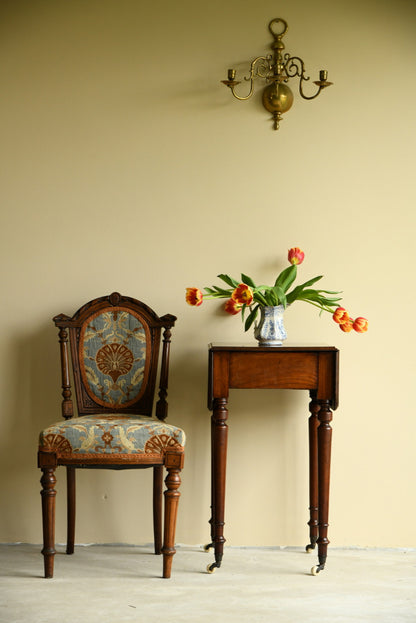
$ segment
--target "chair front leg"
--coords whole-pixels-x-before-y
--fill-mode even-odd
[[[55,467],[41,467],[43,474],[41,479],[42,489],[41,493],[42,499],[43,544],[42,553],[44,557],[44,570],[45,578],[53,578],[55,547],[55,502],[56,492],[54,488],[56,482],[55,473]]]
[[[175,547],[175,539],[177,512],[180,493],[178,489],[181,483],[180,472],[183,466],[183,461],[184,457],[183,453],[169,453],[166,454],[165,465],[168,472],[165,482],[167,488],[164,493],[165,499],[164,536],[164,543],[162,548],[163,560],[163,578],[171,578],[172,558],[176,552]]]

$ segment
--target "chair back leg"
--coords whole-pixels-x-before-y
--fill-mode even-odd
[[[75,524],[76,502],[76,479],[75,475],[76,473],[75,468],[71,466],[67,466],[66,470],[67,472],[67,541],[66,554],[74,554],[75,532]]]
[[[154,544],[155,554],[160,555],[162,550],[162,503],[163,497],[162,493],[163,485],[163,465],[158,465],[153,468],[153,517],[154,539]]]

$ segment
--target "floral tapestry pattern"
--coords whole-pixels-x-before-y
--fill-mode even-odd
[[[99,455],[125,456],[135,454],[163,455],[166,450],[172,449],[182,451],[185,444],[185,434],[182,429],[145,416],[126,416],[113,414],[108,416],[96,415],[73,418],[65,422],[55,423],[42,431],[39,442],[41,451],[56,452],[58,456],[77,456],[80,460]]]
[[[81,337],[80,348],[81,367],[84,379],[94,399],[104,406],[127,406],[137,399],[143,386],[146,358],[146,334],[143,326],[139,319],[129,312],[115,308],[110,311],[100,313],[91,320]]]

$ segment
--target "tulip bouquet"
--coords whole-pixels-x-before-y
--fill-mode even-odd
[[[204,293],[199,289],[194,287],[186,289],[186,302],[192,306],[200,306],[204,299],[227,298],[224,308],[227,313],[235,315],[241,312],[246,331],[250,328],[256,319],[261,307],[276,306],[281,305],[285,308],[299,299],[317,307],[322,311],[330,312],[334,320],[343,332],[349,332],[354,329],[357,333],[362,333],[368,330],[368,322],[364,317],[351,318],[348,312],[337,304],[341,301],[340,292],[318,289],[310,287],[322,279],[322,275],[313,278],[289,290],[297,277],[297,267],[304,261],[304,253],[297,247],[293,247],[288,252],[288,260],[290,265],[279,274],[273,286],[256,285],[249,276],[241,273],[241,281],[236,280],[226,274],[217,275],[228,287],[213,286],[204,288]]]

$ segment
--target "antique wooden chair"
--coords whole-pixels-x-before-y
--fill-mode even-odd
[[[180,428],[166,424],[168,373],[171,329],[177,319],[170,314],[159,318],[154,311],[139,301],[115,292],[85,304],[71,318],[61,313],[53,319],[59,331],[62,373],[62,415],[65,420],[51,425],[40,433],[38,463],[42,473],[43,548],[45,577],[53,577],[55,546],[55,468],[64,464],[67,472],[67,555],[74,552],[75,528],[75,468],[107,468],[112,469],[153,468],[153,517],[155,554],[163,553],[163,578],[170,578],[174,545],[181,468],[183,468],[185,435]],[[70,377],[68,345],[68,332],[78,416],[74,417]],[[154,416],[153,410],[162,329],[163,341],[158,398]],[[163,466],[167,469],[163,545],[162,540],[162,494]]]

